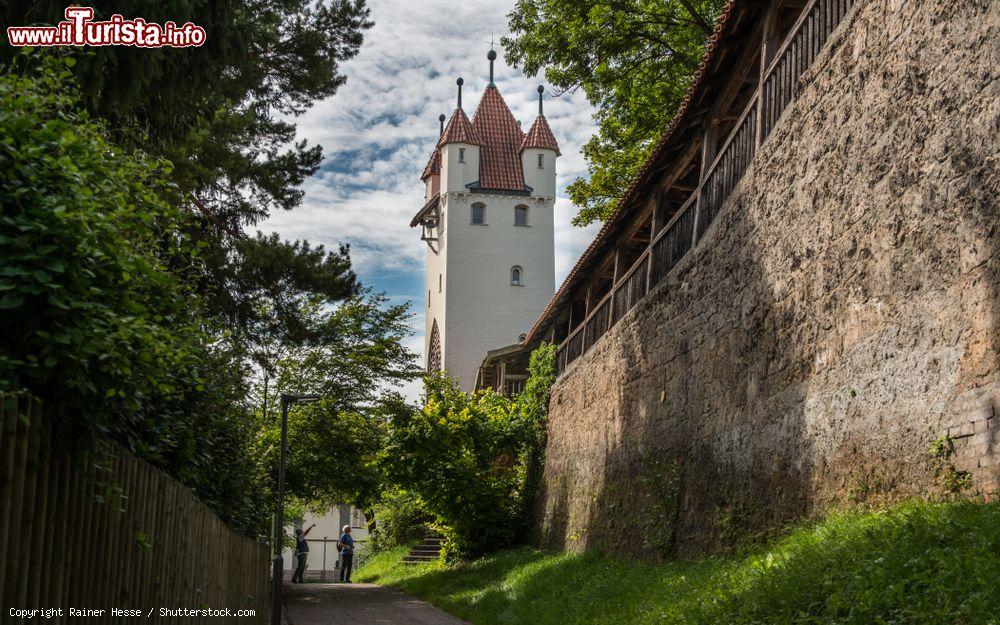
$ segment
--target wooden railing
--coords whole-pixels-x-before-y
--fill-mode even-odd
[[[812,64],[833,32],[857,0],[811,0],[782,44],[765,73],[763,83],[761,108],[763,112],[761,127],[761,138],[766,137],[793,98],[800,77]]]
[[[767,137],[794,96],[799,79],[811,65],[856,0],[810,0],[764,73],[759,85],[712,163],[702,174],[700,184],[667,225],[655,235],[647,248],[629,270],[615,280],[610,292],[560,344],[557,359],[558,373],[562,373],[570,363],[587,351],[661,281],[698,242],[717,216],[750,165],[761,142]]]
[[[701,237],[718,214],[723,204],[742,177],[756,153],[756,98],[751,98],[736,125],[721,149],[717,158],[709,169],[700,188],[700,199],[697,212],[698,227],[697,238]]]
[[[0,604],[5,612],[0,621],[6,623],[9,609],[62,608],[62,615],[45,620],[54,623],[268,623],[269,619],[269,559],[267,547],[230,529],[183,485],[116,445],[109,445],[102,453],[81,457],[61,451],[51,421],[42,414],[40,403],[30,398],[0,397]],[[231,610],[230,618],[207,615],[181,618],[160,613],[160,608],[176,608]],[[105,610],[99,618],[70,616],[67,608]],[[141,610],[141,616],[113,617],[112,608]],[[236,610],[254,610],[254,616],[236,617]]]
[[[619,282],[614,291],[612,317],[611,325],[615,324],[623,317],[646,295],[647,275],[648,249],[632,266]]]
[[[594,344],[612,325],[610,320],[611,306],[611,298],[609,293],[595,308],[584,325],[585,337],[584,351],[589,350]]]

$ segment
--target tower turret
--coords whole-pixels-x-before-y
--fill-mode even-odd
[[[483,143],[462,107],[462,87],[465,81],[460,76],[457,81],[457,107],[439,139],[438,148],[441,152],[442,172],[441,187],[443,192],[462,192],[479,178],[480,154],[480,147]]]
[[[555,138],[548,124],[543,112],[543,101],[544,87],[539,85],[537,89],[538,95],[538,115],[529,131],[525,136],[520,148],[522,167],[524,172],[525,182],[531,188],[533,194],[547,197],[554,197],[556,186],[556,158],[561,155]]]
[[[428,370],[444,369],[466,390],[473,390],[481,358],[487,351],[517,343],[545,307],[554,292],[554,240],[555,160],[559,148],[541,111],[527,136],[509,109],[494,81],[495,50],[487,55],[490,65],[489,80],[470,120],[462,108],[462,78],[458,79],[457,107],[440,130],[439,138],[422,177],[427,183],[425,202],[410,224],[423,227],[423,240],[427,242],[425,332],[425,352]]]

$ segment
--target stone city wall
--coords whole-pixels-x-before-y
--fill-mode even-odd
[[[996,496],[1000,479],[1000,213],[997,202],[998,174],[1000,27],[989,0],[861,0],[801,81],[799,92],[702,242],[654,291],[557,380],[552,394],[545,475],[538,505],[537,541],[545,547],[653,556],[711,551],[841,504],[890,501],[951,491]]]

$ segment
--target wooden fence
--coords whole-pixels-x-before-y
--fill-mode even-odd
[[[41,403],[33,399],[0,399],[0,583],[0,622],[20,621],[10,610],[62,609],[62,615],[44,620],[55,623],[267,623],[269,618],[269,560],[267,547],[231,530],[184,486],[116,445],[109,445],[106,453],[72,456],[59,450],[50,420],[42,416]],[[220,618],[220,613],[184,617],[174,613],[161,613],[161,609],[230,610],[230,618]],[[69,608],[105,611],[96,617],[71,616]],[[117,617],[111,610],[139,610],[139,615]],[[254,615],[237,615],[239,611],[254,611]]]
[[[557,373],[562,374],[571,363],[586,352],[612,327],[644,298],[698,242],[714,220],[748,168],[763,140],[767,138],[783,112],[796,94],[800,77],[812,64],[834,31],[857,0],[808,0],[800,15],[762,75],[760,83],[712,163],[701,173],[699,185],[662,230],[655,236],[639,258],[622,274],[617,274],[610,292],[560,344],[557,354]],[[610,304],[611,320],[606,314]]]

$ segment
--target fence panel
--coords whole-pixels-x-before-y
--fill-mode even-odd
[[[0,604],[4,609],[63,608],[63,615],[46,620],[55,623],[95,622],[94,618],[68,615],[68,607],[105,610],[100,622],[171,623],[179,619],[160,615],[159,608],[230,609],[232,617],[207,616],[183,618],[186,623],[269,623],[270,571],[267,547],[230,529],[189,491],[174,480],[113,443],[85,457],[63,452],[51,422],[43,416],[40,402],[30,398],[0,398],[0,563]],[[112,608],[142,610],[142,617],[113,618]],[[255,616],[235,617],[236,610],[255,610]]]

